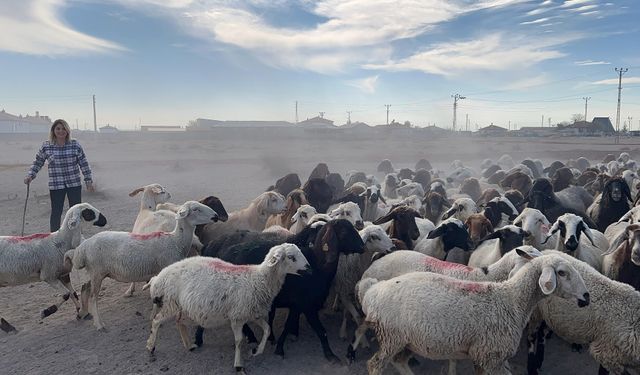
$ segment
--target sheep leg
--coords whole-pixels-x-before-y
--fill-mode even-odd
[[[101,289],[101,284],[104,278],[100,277],[96,277],[91,279],[90,311],[94,317],[94,325],[98,331],[102,331],[106,329],[99,315],[97,301],[99,297],[99,293]]]
[[[76,308],[76,313],[78,313],[79,312],[81,307],[79,299],[77,294],[73,288],[71,284],[70,276],[68,273],[67,275],[61,276],[59,279],[61,282],[70,293],[71,291],[70,297],[72,301],[73,301]]]
[[[147,341],[146,347],[149,353],[149,355],[152,361],[155,360],[155,346],[159,329],[162,324],[167,321],[171,319],[175,315],[169,315],[165,316],[161,308],[160,310],[153,318],[151,325],[151,332],[149,337]]]
[[[360,326],[361,322],[361,316],[357,309],[351,301],[347,299],[342,301],[345,308],[350,313],[352,318],[356,325]],[[369,344],[364,334],[361,338],[363,347],[368,349]],[[343,315],[343,323],[345,326],[345,336],[340,338],[346,338],[346,322],[347,316],[345,312]]]
[[[355,336],[353,342],[349,346],[347,350],[347,359],[350,364],[355,360],[355,351],[358,347],[359,343],[366,333],[368,326],[366,322],[362,322],[358,327],[355,332]]]
[[[203,336],[204,328],[201,326],[197,326],[195,334],[195,338],[194,343],[197,347],[201,347],[203,344]]]
[[[91,292],[90,293],[91,287],[91,281],[90,281],[82,285],[81,290],[80,300],[81,304],[81,309],[77,314],[76,319],[80,320],[83,319],[89,319],[91,316],[89,312],[89,300]]]
[[[41,318],[45,318],[51,315],[57,311],[61,305],[69,299],[72,294],[63,284],[59,279],[54,280],[46,281],[51,287],[61,293],[62,295],[60,299],[56,304],[52,305],[41,312]]]
[[[409,365],[409,360],[412,356],[412,352],[406,349],[397,354],[393,359],[392,364],[400,374],[405,375],[412,375],[414,374]]]
[[[3,318],[0,318],[0,329],[6,333],[17,332],[16,328],[13,326]]]
[[[235,342],[235,347],[234,366],[237,374],[244,374],[244,369],[241,350],[242,344],[244,337],[242,331],[242,327],[244,322],[236,321],[231,320],[231,327],[233,331]]]
[[[388,362],[404,349],[405,345],[392,341],[392,339],[379,334],[378,339],[380,346],[378,350],[367,363],[369,375],[381,375]]]
[[[247,342],[250,344],[254,344],[258,343],[258,341],[253,331],[249,326],[248,324],[244,324],[243,327],[243,333],[246,338],[247,338]]]
[[[261,340],[257,348],[258,349],[254,349],[252,354],[255,356],[256,355],[262,354],[264,350],[266,345],[267,339],[271,331],[270,327],[267,321],[263,319],[256,319],[255,322],[259,325],[260,325],[263,331],[262,339]]]
[[[131,283],[130,286],[124,294],[123,296],[126,297],[132,297],[135,290],[135,283]]]
[[[321,342],[325,358],[331,362],[340,363],[339,359],[332,351],[329,344],[326,331],[319,319],[318,311],[314,310],[312,311],[308,311],[304,313],[306,318],[308,322],[316,333]]]
[[[275,337],[273,333],[273,323],[275,316],[275,310],[276,310],[273,304],[272,304],[268,317],[268,321],[270,328],[270,333],[268,339],[271,343],[273,345],[275,341]]]
[[[448,375],[456,375],[457,373],[457,361],[455,360],[449,360],[448,363]]]
[[[189,337],[187,332],[187,328],[185,324],[180,321],[180,319],[176,320],[176,325],[178,330],[184,347],[190,351],[192,351],[197,348],[197,344],[190,343]]]
[[[287,318],[283,331],[278,339],[276,346],[275,354],[280,356],[284,359],[284,349],[283,349],[286,338],[293,326],[297,325],[299,321],[300,313],[296,310],[290,309]]]

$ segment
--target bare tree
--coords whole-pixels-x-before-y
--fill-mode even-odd
[[[583,114],[573,114],[571,118],[571,119],[575,124],[575,122],[584,121],[585,119]]]

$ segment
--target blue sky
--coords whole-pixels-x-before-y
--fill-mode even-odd
[[[315,0],[100,0],[0,0],[0,107],[13,114],[41,113],[92,128],[93,121],[91,95],[96,94],[98,124],[132,129],[137,125],[182,125],[198,117],[226,120],[295,120],[295,100],[302,120],[322,113],[337,124],[345,123],[350,110],[352,120],[376,124],[386,123],[385,104],[391,104],[389,118],[422,126],[430,124],[451,128],[453,93],[468,97],[458,103],[458,127],[463,127],[468,114],[472,128],[489,125],[539,126],[544,115],[544,125],[570,119],[574,113],[584,113],[584,97],[590,97],[588,116],[610,116],[615,123],[617,92],[617,66],[630,68],[623,78],[621,123],[631,116],[634,129],[640,129],[640,24],[640,3],[636,0],[608,1],[586,0]]]

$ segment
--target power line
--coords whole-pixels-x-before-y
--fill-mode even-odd
[[[629,68],[615,68],[615,71],[619,73],[618,94],[617,108],[616,125],[616,144],[620,143],[619,142],[619,128],[620,116],[621,96],[621,92],[622,88],[621,84],[622,80],[622,75],[629,70],[627,69]]]
[[[457,111],[457,106],[458,100],[466,99],[466,97],[461,95],[457,93],[455,95],[451,95],[452,98],[454,98],[453,109],[453,125],[452,130],[455,131],[456,131]]]

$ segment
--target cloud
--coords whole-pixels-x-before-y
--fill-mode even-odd
[[[546,22],[552,19],[554,17],[544,17],[546,18],[541,18],[531,21],[522,22],[519,24],[523,25],[534,24],[538,24]]]
[[[610,62],[600,61],[585,60],[583,61],[577,61],[573,63],[576,65],[582,66],[599,65],[608,65],[612,64]]]
[[[561,6],[561,7],[566,8],[578,5],[589,3],[593,3],[595,1],[593,0],[566,0]]]
[[[90,53],[105,53],[125,50],[125,48],[115,43],[88,35],[75,30],[62,21],[59,12],[67,4],[62,0],[24,0],[0,2],[0,24],[2,28],[0,35],[0,50],[25,54],[54,56]]]
[[[468,71],[498,71],[529,66],[542,61],[563,57],[563,53],[548,48],[562,44],[578,36],[567,37],[567,39],[541,39],[524,41],[516,38],[508,39],[500,33],[496,33],[474,40],[459,42],[437,44],[431,47],[406,58],[381,64],[367,64],[364,68],[394,71],[422,71],[426,73],[448,76],[459,75]]]
[[[520,90],[529,88],[534,87],[541,86],[549,82],[549,79],[546,74],[542,74],[534,77],[526,78],[511,83],[503,87],[504,90]]]
[[[586,6],[581,6],[576,8],[572,8],[568,10],[570,11],[575,12],[583,12],[591,10],[598,8],[598,5],[584,5]]]
[[[617,78],[612,78],[614,79],[609,79],[592,82],[591,83],[591,84],[596,85],[618,85],[619,79]],[[635,84],[640,83],[640,77],[624,77],[624,75],[622,81],[623,87],[623,89],[625,84]]]
[[[375,93],[379,75],[372,76],[362,79],[350,81],[346,84],[355,87],[366,93],[371,94]]]

